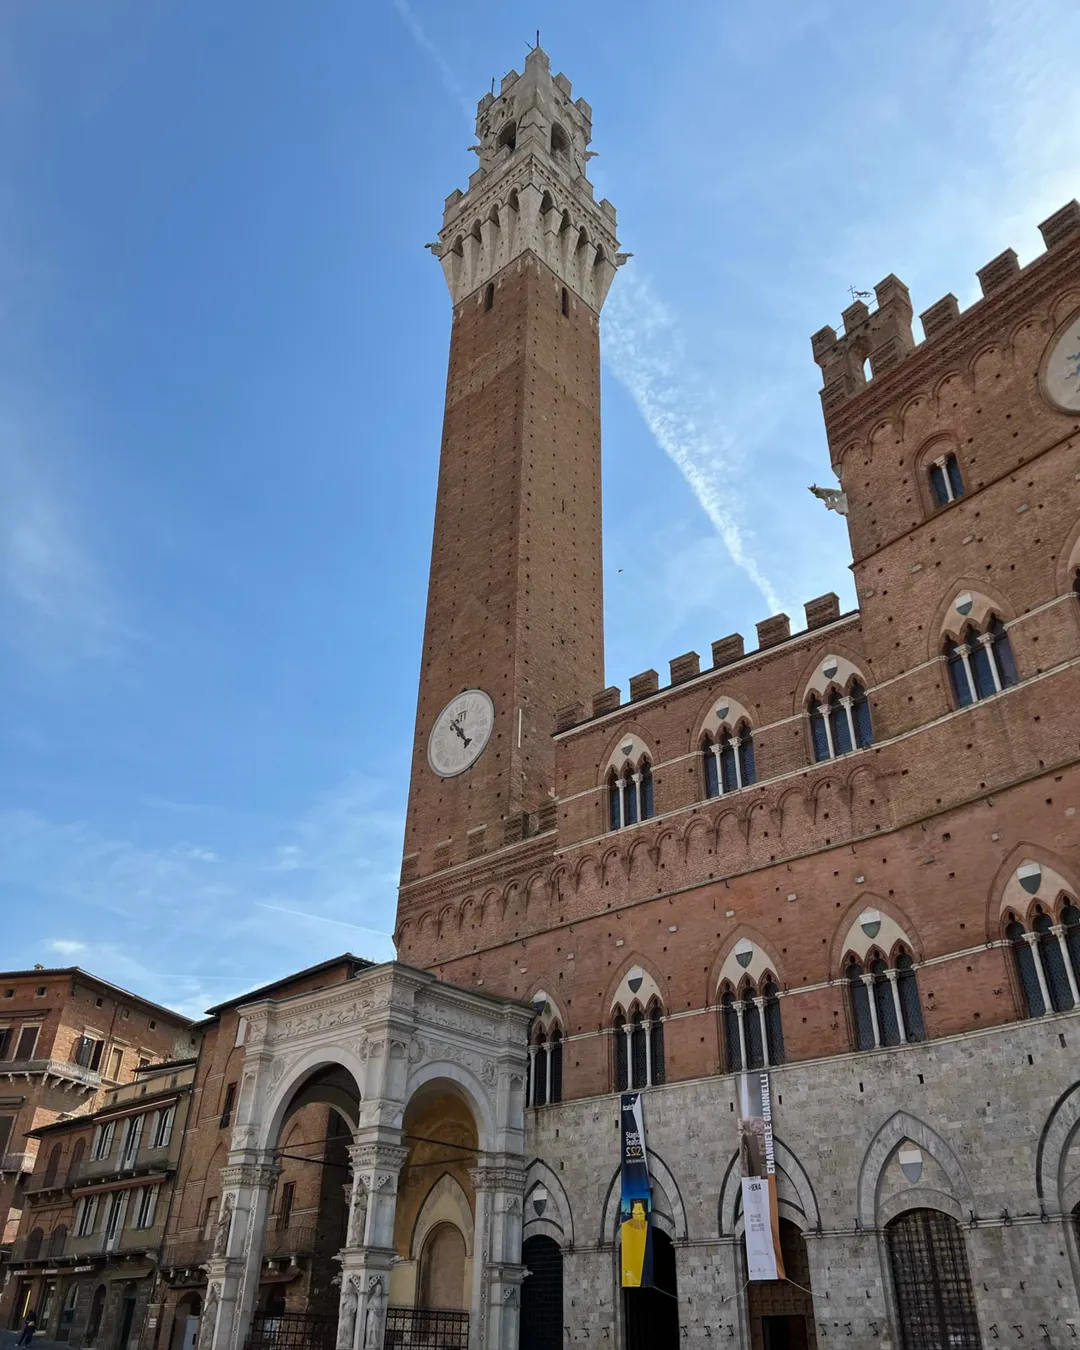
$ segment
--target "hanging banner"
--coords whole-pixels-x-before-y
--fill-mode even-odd
[[[768,1073],[741,1074],[740,1083],[739,1145],[741,1169],[745,1248],[750,1281],[786,1279],[780,1247],[770,1084]]]
[[[641,1093],[623,1094],[620,1100],[621,1173],[621,1200],[620,1204],[622,1288],[652,1287],[652,1248],[650,1220],[651,1196],[643,1120]]]

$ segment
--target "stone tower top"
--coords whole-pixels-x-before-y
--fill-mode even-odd
[[[447,199],[438,243],[429,246],[440,260],[455,306],[523,254],[530,251],[543,260],[569,289],[595,311],[600,311],[616,269],[629,256],[617,253],[616,210],[606,199],[596,204],[586,172],[591,136],[591,109],[584,99],[572,100],[570,82],[562,73],[552,77],[547,55],[538,46],[529,52],[523,75],[513,71],[503,77],[499,94],[488,93],[477,106],[478,167],[471,175],[466,193],[456,190]]]

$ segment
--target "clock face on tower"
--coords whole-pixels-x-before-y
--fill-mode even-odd
[[[494,714],[493,702],[487,693],[477,688],[463,692],[450,701],[438,716],[430,734],[428,745],[428,761],[433,770],[440,778],[450,778],[463,772],[473,764],[486,746],[493,728]]]

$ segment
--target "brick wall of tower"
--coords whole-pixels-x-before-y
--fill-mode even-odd
[[[1080,609],[1067,563],[1080,539],[1080,424],[1043,398],[1037,376],[1050,338],[1080,305],[1080,236],[1063,235],[1045,254],[918,345],[895,338],[870,380],[841,397],[826,368],[825,413],[832,455],[847,496],[860,612],[822,621],[830,607],[811,601],[808,630],[785,638],[786,621],[759,624],[761,648],[744,656],[737,636],[715,644],[717,665],[699,674],[692,654],[672,661],[672,687],[660,690],[654,671],[633,678],[628,704],[615,689],[583,704],[557,736],[557,825],[550,833],[403,888],[398,931],[400,955],[455,981],[526,998],[543,988],[557,1005],[567,1034],[563,1092],[569,1098],[612,1089],[610,1006],[622,974],[635,963],[652,975],[664,999],[668,1081],[718,1072],[722,1060],[715,1003],[719,971],[740,936],[764,949],[780,983],[787,1059],[804,1060],[851,1050],[850,1003],[841,979],[844,935],[862,910],[872,906],[896,921],[913,947],[927,1036],[935,1039],[1024,1016],[1010,949],[1002,944],[1001,891],[1027,855],[1055,868],[1073,895],[1080,892]],[[1020,684],[969,708],[957,708],[942,655],[942,626],[958,593],[981,592],[1008,623]],[[815,764],[805,709],[809,685],[829,655],[850,661],[866,682],[874,730],[872,748]],[[758,782],[731,797],[706,800],[701,733],[720,697],[740,702],[752,720]],[[655,817],[630,828],[611,831],[605,773],[619,745],[632,735],[645,745],[654,769]],[[943,445],[957,453],[967,492],[953,504],[937,508],[929,491],[928,463]],[[883,309],[907,294],[894,277],[878,289]]]
[[[468,830],[483,826],[482,852],[502,846],[505,819],[536,811],[554,788],[553,718],[556,707],[585,697],[602,682],[602,586],[600,541],[599,364],[597,315],[571,294],[563,315],[562,286],[546,266],[526,254],[496,277],[491,309],[480,290],[455,309],[405,849],[421,875],[434,870],[436,845],[443,844],[439,867],[466,860]],[[441,781],[427,767],[427,738],[437,714],[450,698],[467,687],[483,687],[495,703],[495,728],[488,748],[468,774]]]

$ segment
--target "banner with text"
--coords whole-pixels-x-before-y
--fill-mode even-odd
[[[652,1287],[651,1191],[643,1119],[641,1093],[622,1094],[620,1102],[621,1174],[621,1198],[620,1207],[622,1288]]]
[[[743,1073],[740,1080],[739,1145],[742,1182],[744,1233],[749,1280],[786,1279],[780,1247],[770,1084],[768,1073]]]

